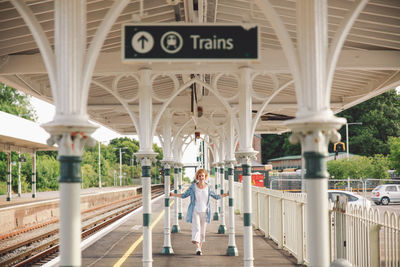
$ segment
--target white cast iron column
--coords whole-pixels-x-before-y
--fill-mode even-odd
[[[171,232],[170,223],[170,171],[170,167],[169,163],[164,163],[164,190],[165,194],[164,203],[165,214],[164,217],[164,245],[162,250],[162,254],[172,254],[174,253],[172,248],[171,241],[171,235],[170,230]]]
[[[153,151],[152,146],[152,94],[151,69],[140,69],[139,72],[140,77],[139,86],[139,124],[140,126],[139,130],[140,136],[139,134],[140,147],[139,152],[134,153],[141,162],[142,170],[142,188],[143,210],[143,255],[142,261],[144,267],[151,267],[153,262],[152,255],[152,231],[150,226],[151,218],[151,179],[150,170],[152,161],[154,160],[157,154]]]
[[[227,160],[225,160],[225,164],[228,168],[229,192],[229,238],[227,252],[227,256],[238,256],[238,250],[236,246],[235,237],[235,224],[234,201],[234,165],[236,162],[233,152],[234,150],[234,132],[233,119],[231,115],[227,125],[226,138],[226,143],[225,147],[226,151],[226,156]]]
[[[226,232],[225,215],[224,198],[221,198],[220,201],[220,215],[221,213],[220,220],[220,224],[218,230],[218,234],[225,234]],[[220,185],[221,185],[220,189],[220,193],[221,195],[224,194],[224,165],[222,162],[218,165],[220,166],[219,170],[220,174]]]
[[[253,266],[253,234],[251,220],[252,205],[251,190],[251,160],[257,152],[253,150],[252,145],[251,127],[252,123],[252,114],[251,83],[251,69],[247,67],[242,67],[240,70],[239,97],[239,126],[240,130],[239,135],[239,149],[236,153],[242,163],[243,177],[243,195],[244,207],[243,211],[244,225],[244,266],[247,267]]]
[[[11,151],[9,152],[7,152],[7,196],[6,200],[9,201],[11,201],[12,197],[12,173]]]
[[[173,216],[173,220],[172,233],[176,233],[180,232],[180,229],[178,219],[178,199],[179,198],[175,197],[175,202]],[[174,193],[176,194],[178,193],[179,175],[178,163],[175,163],[174,170]]]
[[[32,154],[32,198],[35,198],[36,196],[36,150],[34,150]]]
[[[18,196],[21,197],[21,190],[22,192],[21,183],[21,154],[22,153],[18,152]]]
[[[54,1],[55,11],[55,36],[54,41],[56,88],[52,88],[56,111],[54,120],[42,126],[52,135],[48,141],[50,145],[57,143],[59,148],[58,159],[60,163],[60,176],[59,180],[60,200],[60,266],[81,266],[81,252],[80,248],[81,234],[80,194],[81,184],[81,176],[80,171],[83,149],[85,144],[94,145],[94,141],[90,136],[96,127],[88,121],[86,102],[81,100],[87,99],[87,88],[83,85],[86,48],[86,1],[72,0]]]
[[[214,172],[215,176],[214,183],[215,192],[218,192],[218,187],[219,169],[217,163],[214,163]],[[213,220],[216,221],[220,220],[219,219],[218,201],[216,199],[215,202],[215,211],[213,216]]]
[[[163,128],[163,154],[164,160],[163,158],[164,170],[164,190],[165,194],[164,201],[164,208],[165,212],[164,219],[164,245],[162,250],[162,254],[174,254],[171,243],[171,233],[170,220],[171,222],[170,213],[170,169],[173,162],[171,147],[171,135],[172,119],[172,115],[170,111],[166,109],[165,114],[165,118]]]
[[[179,172],[179,178],[178,193],[181,194],[182,192],[182,170],[183,164],[181,163],[179,163],[178,174]],[[178,220],[182,220],[183,219],[182,206],[182,199],[180,198],[178,198]]]
[[[227,251],[227,255],[230,256],[238,256],[238,250],[236,246],[235,237],[235,226],[234,199],[234,174],[233,176],[234,166],[235,160],[230,160],[232,161],[227,160],[226,163],[228,167],[229,192],[229,229],[228,234],[229,232],[229,238]]]
[[[299,67],[299,79],[296,85],[296,94],[298,102],[298,111],[295,119],[286,123],[294,132],[290,139],[293,142],[301,142],[306,168],[306,176],[305,174],[307,197],[307,253],[309,257],[309,267],[328,267],[330,262],[329,251],[329,222],[327,186],[329,176],[326,166],[329,140],[335,142],[341,139],[337,131],[341,125],[345,123],[345,119],[341,119],[334,116],[330,108],[330,88],[327,81],[328,30],[327,2],[326,0],[308,0],[306,1],[297,1],[297,43]]]

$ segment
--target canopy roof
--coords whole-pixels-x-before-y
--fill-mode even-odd
[[[121,28],[124,23],[133,23],[133,18],[139,16],[141,1],[132,1],[119,16],[102,45],[101,53],[96,64],[88,98],[88,113],[92,119],[122,134],[137,134],[137,130],[131,118],[139,112],[137,69],[148,67],[152,69],[153,78],[153,110],[154,116],[169,97],[193,77],[197,77],[197,105],[203,107],[203,116],[197,116],[196,103],[191,113],[191,89],[189,85],[177,94],[168,107],[173,113],[174,129],[187,125],[182,131],[182,135],[193,134],[195,127],[201,132],[214,136],[219,126],[226,122],[229,112],[237,112],[239,83],[237,75],[240,66],[247,65],[254,70],[252,86],[253,90],[253,112],[255,117],[258,111],[260,116],[254,133],[276,133],[288,131],[282,122],[286,119],[296,116],[297,106],[292,74],[277,34],[280,30],[273,26],[259,1],[237,0],[186,0],[182,1],[164,0],[145,0],[143,4],[141,23],[212,23],[238,24],[255,23],[261,27],[261,60],[248,62],[226,62],[188,61],[121,63]],[[330,101],[332,110],[336,113],[400,85],[400,0],[370,0],[350,28],[346,28],[346,21],[354,12],[355,0],[328,0],[328,36],[330,44],[334,43],[337,33],[349,31],[340,54],[333,81]],[[47,72],[37,46],[28,27],[10,1],[0,0],[0,80],[29,94],[49,102],[53,101]],[[49,0],[32,1],[25,0],[43,28],[52,46],[54,39],[54,2]],[[91,41],[105,15],[115,1],[105,0],[87,0],[87,42]],[[284,24],[292,41],[296,44],[296,0],[269,0]],[[159,127],[156,134],[160,134]]]
[[[2,126],[0,129],[0,151],[7,152],[13,151],[17,151],[23,153],[31,153],[37,150],[57,150],[57,147],[53,146],[49,146],[46,141],[50,136],[44,129],[34,122],[0,111],[0,119]]]

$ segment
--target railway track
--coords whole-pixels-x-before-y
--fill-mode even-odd
[[[0,250],[0,266],[40,266],[58,256],[59,244],[58,229],[55,229],[28,239],[15,245],[10,246]],[[82,240],[105,227],[125,216],[142,205],[141,194],[126,201],[106,207],[100,207],[101,211],[91,210],[92,214],[82,217]],[[152,191],[152,199],[164,193],[164,189],[156,189]]]

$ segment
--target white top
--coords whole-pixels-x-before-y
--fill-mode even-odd
[[[196,186],[195,184],[195,205],[194,210],[199,213],[200,212],[206,212],[207,210],[208,192],[208,185],[207,185],[202,189],[198,188],[197,184]]]

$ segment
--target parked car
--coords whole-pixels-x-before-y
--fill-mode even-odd
[[[331,203],[331,207],[333,207],[334,202],[337,198],[339,196],[345,196],[347,199],[349,204],[357,205],[360,206],[368,208],[372,207],[371,206],[371,201],[370,201],[366,198],[360,195],[356,194],[352,192],[347,191],[335,190],[328,190],[328,197]]]
[[[382,204],[383,205],[388,205],[389,203],[393,203],[400,202],[400,185],[398,184],[387,184],[383,185],[380,185],[373,189],[371,198],[374,203],[378,205]]]

